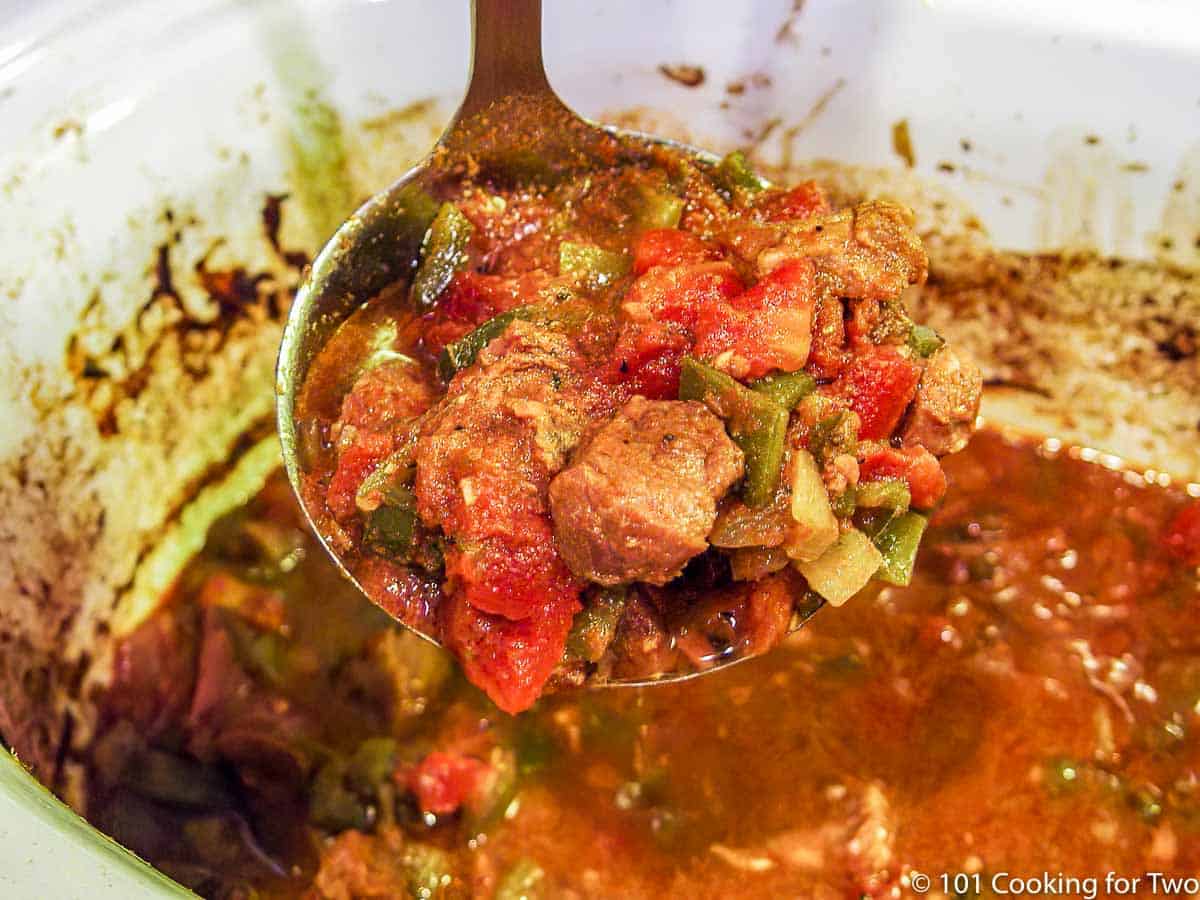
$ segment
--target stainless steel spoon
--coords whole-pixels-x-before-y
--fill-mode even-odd
[[[473,0],[473,62],[468,88],[462,104],[430,155],[388,188],[371,198],[335,233],[315,259],[291,307],[282,340],[277,369],[277,421],[286,470],[312,528],[344,574],[362,590],[307,503],[303,482],[308,468],[304,439],[296,417],[298,397],[314,358],[348,315],[386,288],[410,276],[419,257],[421,243],[432,216],[431,200],[440,185],[452,184],[466,172],[493,165],[510,170],[526,161],[562,174],[611,165],[642,148],[665,145],[711,166],[719,159],[706,151],[647,135],[594,125],[571,111],[554,92],[545,75],[541,44],[541,0]],[[635,681],[607,681],[610,685],[659,683],[693,677],[745,658],[715,659],[710,669],[669,672]],[[439,643],[429,628],[410,621],[402,623],[431,642]],[[798,628],[816,609],[794,615],[793,628]]]

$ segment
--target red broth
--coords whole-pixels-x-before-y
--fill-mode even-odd
[[[1200,869],[1200,602],[1196,572],[1178,540],[1192,515],[1186,494],[1040,446],[984,432],[946,466],[952,487],[928,532],[910,588],[872,588],[836,612],[823,612],[771,654],[694,682],[644,689],[605,689],[545,698],[528,714],[510,718],[461,678],[442,652],[400,634],[383,614],[342,584],[303,529],[282,480],[218,528],[162,609],[125,643],[104,727],[93,749],[92,821],[206,896],[354,897],[399,895],[433,884],[432,896],[654,897],[911,896],[914,876],[961,876],[946,896],[996,896],[1018,876],[1143,877],[1151,871],[1183,875]]]

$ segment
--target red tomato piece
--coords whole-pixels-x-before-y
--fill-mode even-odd
[[[580,587],[557,552],[548,522],[540,520],[541,529],[510,538],[491,537],[480,540],[461,541],[445,553],[445,571],[448,590],[465,598],[476,609],[515,620],[525,619],[544,607],[549,597],[579,593]]]
[[[654,266],[676,266],[713,259],[719,257],[719,251],[694,234],[680,229],[654,229],[642,233],[633,245],[633,272],[640,276]]]
[[[815,302],[815,270],[810,260],[800,259],[788,263],[771,272],[749,289],[730,299],[728,305],[709,304],[701,311],[697,321],[695,352],[699,357],[718,360],[718,366],[738,378],[756,378],[775,370],[793,372],[803,368],[808,358],[812,336],[812,319]]]
[[[869,456],[860,463],[859,470],[860,481],[872,481],[887,478],[902,478],[908,483],[913,507],[924,509],[932,508],[944,496],[947,486],[946,478],[936,457],[923,447],[887,448]]]
[[[815,181],[807,181],[793,187],[783,195],[770,198],[765,205],[768,221],[778,221],[792,219],[805,219],[830,213],[830,207],[823,191]]]
[[[391,451],[391,437],[383,436],[387,440],[371,440],[358,443],[342,452],[326,493],[326,503],[335,520],[344,521],[357,514],[355,500],[358,489],[366,477],[371,474]]]
[[[402,779],[408,790],[414,795],[421,810],[438,815],[447,815],[456,811],[465,803],[474,797],[491,776],[492,765],[470,756],[435,751],[430,753],[414,768],[397,772],[398,780]]]
[[[1200,566],[1200,501],[1190,503],[1179,510],[1174,516],[1163,537],[1163,543],[1169,552],[1189,566]]]
[[[743,291],[743,286],[731,264],[723,261],[700,263],[670,268],[656,267],[640,277],[632,284],[622,305],[622,312],[627,319],[637,322],[657,321],[675,323],[690,331],[694,328],[701,310],[709,304],[722,304]]]
[[[871,354],[853,357],[833,386],[833,394],[842,398],[859,416],[862,422],[859,437],[865,440],[882,440],[891,436],[915,394],[922,372],[920,366],[891,351],[882,351]]]
[[[441,606],[443,639],[447,646],[461,661],[468,679],[483,689],[500,709],[513,714],[523,711],[533,705],[550,675],[561,660],[573,617],[580,607],[577,593],[546,598],[544,607],[526,619],[515,621],[481,612],[460,596],[448,595]]]
[[[688,351],[691,342],[679,328],[664,323],[651,322],[647,323],[626,323],[618,339],[607,380],[613,384],[624,384],[631,394],[640,394],[650,399],[673,399],[677,398],[682,356]]]
[[[426,316],[421,339],[424,346],[430,353],[438,353],[448,344],[462,337],[494,316],[523,304],[540,278],[526,278],[479,273],[469,270],[455,273],[450,282],[439,297],[436,308]]]

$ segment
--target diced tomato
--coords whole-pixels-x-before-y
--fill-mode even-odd
[[[482,612],[457,595],[446,596],[441,608],[443,638],[448,648],[460,659],[469,680],[483,689],[500,709],[515,714],[529,708],[539,696],[545,683],[561,659],[574,615],[581,606],[576,594],[546,598],[545,606],[526,619],[515,621]]]
[[[535,286],[527,283],[533,276],[527,278],[484,274],[468,270],[456,273],[440,296],[435,309],[426,316],[421,341],[430,353],[439,353],[448,344],[460,338],[496,315],[526,303]]]
[[[679,229],[655,229],[643,232],[633,244],[633,272],[640,276],[654,266],[674,266],[714,259],[719,256],[720,251],[707,243],[693,233]]]
[[[872,354],[853,357],[832,388],[833,395],[840,397],[859,415],[861,422],[859,437],[865,440],[881,440],[891,436],[915,394],[921,375],[921,367],[892,351],[883,350]]]
[[[772,221],[779,221],[791,219],[805,219],[829,213],[830,207],[823,191],[815,181],[808,181],[797,185],[781,196],[769,197],[764,204],[767,220]]]
[[[421,811],[441,815],[453,813],[476,795],[491,776],[492,766],[481,760],[465,755],[435,751],[428,754],[416,767],[398,771],[397,776],[414,796]]]
[[[729,262],[706,262],[669,268],[656,267],[640,277],[632,284],[622,304],[622,312],[627,319],[638,322],[654,321],[675,323],[690,331],[694,328],[701,310],[712,303],[721,304],[743,291],[743,285]]]
[[[650,399],[673,399],[677,398],[682,357],[690,347],[690,341],[680,328],[665,323],[649,322],[645,323],[627,323],[623,328],[616,345],[607,378],[608,383],[625,385],[630,394],[640,394]]]
[[[333,517],[339,521],[344,521],[354,516],[357,511],[355,500],[358,489],[366,477],[371,474],[392,450],[390,438],[381,441],[370,435],[371,439],[355,444],[341,453],[326,494],[326,503]]]
[[[1200,566],[1200,501],[1189,503],[1178,511],[1167,528],[1162,541],[1169,552],[1189,566]]]
[[[445,572],[448,589],[462,596],[476,609],[515,620],[527,618],[543,607],[549,597],[579,592],[581,587],[570,573],[558,553],[548,523],[543,523],[544,528],[513,538],[490,537],[479,540],[462,540],[445,552]]]
[[[944,496],[947,486],[946,478],[936,457],[923,447],[887,448],[868,456],[859,465],[860,481],[873,481],[888,478],[902,478],[908,483],[912,505],[917,508],[926,509],[933,507]]]
[[[749,289],[730,299],[728,304],[710,304],[701,310],[696,326],[695,354],[703,358],[717,360],[719,366],[737,378],[760,377],[775,369],[793,373],[803,367],[807,361],[812,337],[812,315],[815,302],[815,270],[810,260],[800,259],[786,264],[771,272]]]

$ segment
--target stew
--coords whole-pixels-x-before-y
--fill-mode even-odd
[[[355,312],[317,359],[302,391],[299,419],[311,440],[305,498],[324,534],[371,598],[400,619],[440,639],[499,707],[513,714],[529,707],[546,687],[588,680],[636,680],[762,653],[822,601],[841,606],[873,578],[907,585],[927,515],[946,489],[938,458],[963,447],[976,419],[982,382],[978,370],[905,314],[900,293],[926,277],[927,260],[907,209],[878,200],[835,211],[813,182],[787,190],[768,187],[737,153],[707,167],[660,149],[650,165],[623,164],[533,187],[480,176],[428,199],[432,217],[413,277]]]

